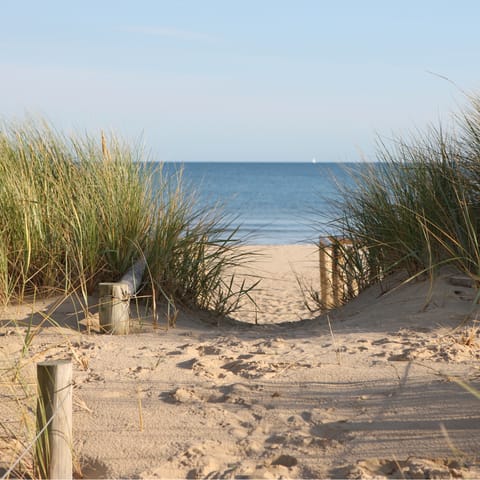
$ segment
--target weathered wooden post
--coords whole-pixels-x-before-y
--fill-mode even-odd
[[[72,479],[72,365],[70,360],[45,361],[37,364],[38,401],[37,406],[37,433],[40,434],[36,444],[35,459],[41,478],[58,479]]]
[[[100,328],[102,332],[115,334],[119,335],[128,334],[130,321],[129,312],[129,304],[130,296],[128,290],[128,285],[124,283],[116,283],[108,282],[99,284],[99,318]]]
[[[105,282],[99,284],[99,318],[100,328],[102,332],[122,335],[129,333],[130,321],[130,297],[136,294],[140,287],[144,271],[146,267],[146,260],[143,258],[134,263],[130,269],[126,272],[118,283]]]
[[[353,299],[358,293],[358,282],[357,278],[358,264],[358,260],[361,252],[354,250],[354,246],[352,242],[348,240],[345,240],[344,259],[345,284],[344,291],[347,295],[347,299]]]
[[[327,270],[327,254],[326,250],[328,247],[328,245],[320,239],[319,242],[319,260],[320,282],[320,291],[321,299],[326,309],[330,307],[330,287],[328,279]]]
[[[332,287],[333,307],[335,308],[340,305],[340,247],[339,240],[334,237],[331,237],[331,246],[332,250],[331,254],[332,264]]]

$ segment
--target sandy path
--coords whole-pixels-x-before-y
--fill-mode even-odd
[[[407,285],[385,296],[377,289],[370,290],[344,308],[330,314],[333,337],[325,317],[290,322],[306,315],[294,307],[300,303],[290,264],[304,265],[303,275],[315,274],[305,247],[267,247],[271,255],[256,267],[270,273],[275,288],[261,293],[258,299],[265,316],[262,325],[223,323],[216,327],[201,322],[195,314],[181,313],[175,329],[153,331],[147,324],[142,332],[128,337],[90,336],[67,329],[48,328],[35,338],[29,354],[35,358],[74,356],[74,449],[85,477],[162,478],[474,478],[480,477],[480,401],[451,379],[459,377],[480,389],[479,332],[451,329],[472,312],[473,289],[451,286],[448,275],[438,281],[427,305],[428,282]],[[9,336],[5,325],[0,332],[0,348],[11,360],[21,349],[16,330]],[[291,321],[287,323],[271,323],[275,318]],[[466,341],[466,334],[474,332],[471,343]],[[45,346],[57,344],[46,352]]]
[[[265,323],[275,323],[287,321],[293,321],[311,317],[311,313],[305,306],[300,284],[307,287],[312,286],[318,290],[319,286],[318,253],[316,247],[299,245],[295,246],[277,245],[273,246],[262,246],[253,248],[256,254],[248,269],[243,272],[262,279],[258,289],[253,296],[257,306],[256,310],[252,305],[246,306],[242,311],[232,315],[242,321]]]

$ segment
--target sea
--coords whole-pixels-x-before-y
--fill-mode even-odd
[[[359,165],[340,163],[246,163],[191,162],[189,163],[165,163],[164,168],[165,173],[170,174],[182,169],[184,183],[195,190],[201,207],[208,207],[219,204],[226,217],[232,222],[232,227],[238,227],[237,237],[241,238],[246,244],[265,245],[294,244],[310,243],[323,234],[335,233],[330,224],[337,214],[331,203],[339,198],[339,184],[351,183],[351,175],[347,173]]]

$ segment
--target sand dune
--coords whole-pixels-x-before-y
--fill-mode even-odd
[[[236,316],[237,321],[224,321],[215,326],[191,312],[181,312],[175,329],[152,329],[147,321],[136,335],[114,337],[49,327],[36,336],[28,354],[35,359],[72,357],[74,362],[74,452],[85,478],[115,477],[130,478],[480,478],[480,401],[454,381],[458,378],[480,389],[480,337],[471,320],[477,318],[472,289],[450,284],[451,273],[445,272],[432,286],[426,281],[409,284],[384,294],[378,286],[329,315],[330,327],[325,316],[313,318],[303,304],[296,279],[298,274],[314,286],[318,272],[314,249],[302,246],[262,247],[266,255],[254,267],[265,279],[262,290],[256,297],[258,312],[250,311]],[[20,306],[3,312],[0,333],[1,361],[4,365],[20,354],[22,330],[8,322],[26,315]],[[59,321],[74,324],[79,319],[70,313],[71,305],[64,305],[55,312]],[[8,408],[0,410],[4,422]],[[6,403],[11,393],[2,391]],[[1,464],[8,462],[2,453]]]

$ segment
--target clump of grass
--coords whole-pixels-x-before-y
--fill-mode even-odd
[[[148,163],[140,149],[132,148],[115,137],[67,136],[56,131],[47,122],[30,120],[20,124],[6,123],[0,131],[0,304],[22,299],[27,295],[77,291],[86,299],[99,282],[117,280],[140,255],[147,259],[151,291],[160,298],[226,314],[238,307],[240,297],[248,296],[253,284],[238,281],[226,272],[247,260],[248,254],[236,248],[240,243],[230,222],[217,209],[197,207],[196,196],[185,190],[181,177],[172,178],[164,175],[161,165]]]
[[[389,147],[380,141],[377,153],[378,163],[362,165],[360,169],[354,169],[352,179],[356,187],[341,188],[341,199],[336,204],[338,215],[331,227],[351,245],[345,255],[344,268],[354,274],[356,283],[361,290],[392,272],[402,270],[412,279],[424,273],[434,273],[441,265],[452,264],[475,279],[479,279],[480,255],[480,245],[478,236],[480,217],[480,101],[472,98],[471,109],[459,115],[454,129],[448,133],[441,128],[431,128],[410,139],[397,138]]]

